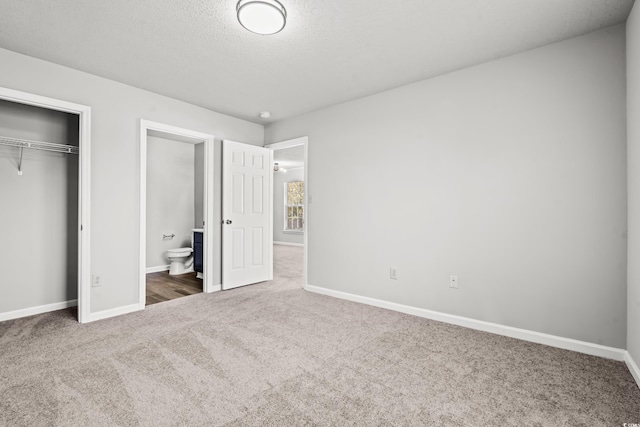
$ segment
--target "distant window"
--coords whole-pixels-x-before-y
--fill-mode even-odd
[[[285,183],[285,224],[284,229],[287,230],[304,231],[304,182],[299,181]]]

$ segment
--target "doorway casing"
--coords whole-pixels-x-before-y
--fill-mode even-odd
[[[304,249],[303,260],[303,286],[306,290],[308,283],[308,245],[309,223],[309,211],[308,207],[309,201],[308,163],[308,137],[306,136],[269,144],[264,146],[272,151],[299,146],[304,146],[304,228],[303,243]],[[273,199],[274,192],[272,179],[271,184],[271,196]]]
[[[140,229],[139,276],[139,309],[144,309],[146,304],[146,217],[147,157],[148,131],[154,131],[165,135],[169,138],[177,136],[204,143],[204,195],[203,200],[204,210],[203,219],[204,236],[203,259],[204,274],[203,283],[203,292],[207,293],[219,290],[220,286],[213,286],[214,257],[219,257],[214,248],[213,241],[213,194],[214,172],[214,139],[213,135],[142,119],[140,123],[140,214],[139,225]]]
[[[91,107],[47,97],[0,87],[0,99],[17,103],[79,115],[79,142],[78,204],[78,258],[78,322],[86,323],[97,319],[92,319],[90,308],[91,277],[90,268],[90,152],[91,126]],[[37,314],[35,311],[29,314]]]

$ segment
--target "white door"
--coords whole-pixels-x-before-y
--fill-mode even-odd
[[[222,288],[226,290],[245,285],[273,279],[271,186],[272,166],[272,153],[270,149],[224,140],[223,145],[222,212]]]

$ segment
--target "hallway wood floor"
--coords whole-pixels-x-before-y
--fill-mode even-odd
[[[166,271],[162,272],[152,273],[146,274],[146,305],[149,305],[182,297],[203,292],[202,284],[202,280],[196,278],[196,272],[172,276]]]

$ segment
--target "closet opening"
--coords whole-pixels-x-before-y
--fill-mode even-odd
[[[89,294],[83,290],[89,286],[88,249],[88,216],[88,200],[84,200],[83,192],[88,196],[88,170],[84,167],[88,162],[88,138],[89,108],[0,87],[0,194],[3,198],[0,213],[0,231],[4,245],[0,245],[0,259],[4,260],[3,279],[0,283],[0,321],[7,320],[63,309],[81,322],[89,321]]]

